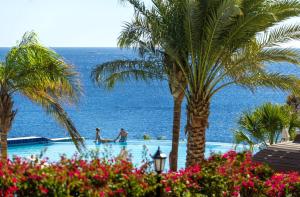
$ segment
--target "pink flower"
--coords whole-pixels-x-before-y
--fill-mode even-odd
[[[238,197],[239,196],[239,192],[235,191],[235,193],[234,191],[232,195],[235,197]]]
[[[100,197],[105,197],[105,192],[103,191],[102,190],[99,194]]]
[[[224,159],[230,159],[230,160],[234,159],[237,155],[238,154],[234,151],[232,150],[226,153],[221,157]]]
[[[168,194],[169,193],[171,192],[171,187],[166,187],[165,190]]]

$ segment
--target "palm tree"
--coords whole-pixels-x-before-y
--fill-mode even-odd
[[[72,66],[68,65],[60,56],[53,51],[39,44],[36,34],[32,32],[25,33],[20,43],[9,51],[5,59],[5,61],[0,64],[0,121],[1,143],[1,153],[2,159],[6,160],[7,156],[7,136],[11,128],[15,116],[17,112],[14,108],[13,96],[17,93],[22,95],[44,108],[46,112],[54,117],[58,123],[67,129],[74,143],[79,150],[83,147],[83,140],[72,122],[62,107],[60,102],[65,101],[72,103],[76,103],[81,93],[81,88],[77,73],[73,70]]]
[[[260,106],[253,111],[248,111],[243,113],[238,123],[240,127],[234,133],[235,144],[248,144],[251,151],[253,151],[255,145],[259,145],[261,149],[273,144],[280,142],[280,136],[284,128],[288,128],[291,136],[294,136],[296,127],[300,127],[300,121],[297,114],[293,113],[293,109],[288,106],[276,105],[269,103],[267,103]]]
[[[156,0],[152,0],[153,7],[147,9],[143,2],[139,0],[122,0],[130,3],[134,8],[135,13],[133,21],[125,24],[124,28],[120,35],[118,45],[122,48],[127,48],[132,47],[138,51],[140,58],[133,60],[117,60],[97,65],[92,72],[92,78],[97,84],[102,85],[107,88],[112,88],[117,81],[123,81],[133,79],[139,80],[166,79],[168,82],[170,91],[174,101],[173,112],[172,147],[170,155],[170,169],[175,171],[177,170],[178,150],[180,131],[181,107],[184,97],[184,90],[186,83],[182,73],[176,62],[165,52],[165,48],[173,48],[179,58],[183,61],[187,59],[187,51],[184,50],[184,37],[180,36],[184,33],[183,24],[185,15],[183,11],[184,7],[184,1],[180,0],[170,0],[166,1]]]
[[[300,26],[296,24],[286,24],[279,23],[291,17],[299,15],[300,11],[300,2],[293,0],[289,1],[285,0],[274,1],[264,0],[191,0],[187,0],[185,8],[186,17],[184,22],[185,26],[185,33],[180,36],[185,36],[186,42],[186,48],[189,52],[189,62],[182,62],[171,47],[165,51],[176,61],[180,68],[187,83],[187,88],[185,92],[187,103],[187,117],[188,121],[187,128],[188,141],[187,146],[187,158],[186,165],[189,166],[199,164],[204,160],[205,144],[205,136],[208,125],[208,119],[210,111],[210,105],[212,97],[218,92],[226,87],[236,84],[255,90],[256,87],[261,86],[287,91],[291,90],[299,92],[299,79],[293,75],[284,75],[280,73],[272,72],[266,69],[266,64],[276,62],[286,62],[294,64],[299,64],[299,55],[298,51],[288,48],[278,48],[279,45],[290,40],[296,40],[300,38]]]

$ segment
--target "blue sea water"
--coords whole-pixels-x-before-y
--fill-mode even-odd
[[[154,81],[150,83],[131,81],[119,84],[111,91],[104,90],[95,86],[90,79],[90,73],[92,68],[97,64],[116,59],[134,58],[134,54],[132,51],[122,50],[115,48],[54,48],[54,50],[64,57],[68,62],[74,65],[76,70],[80,73],[81,80],[84,88],[84,95],[77,106],[64,106],[83,137],[94,138],[96,126],[103,129],[102,135],[107,138],[112,138],[116,136],[120,128],[125,128],[129,133],[129,139],[141,139],[145,133],[155,138],[162,135],[171,140],[173,102],[166,82]],[[240,114],[244,111],[255,107],[265,102],[284,103],[288,94],[264,88],[257,90],[254,94],[242,87],[232,86],[215,95],[212,101],[209,122],[209,128],[207,132],[207,141],[216,142],[232,142],[232,130],[236,127],[236,123]],[[63,137],[68,136],[65,130],[61,127],[37,105],[32,103],[26,98],[19,95],[14,95],[15,108],[19,109],[9,136],[12,137],[29,136],[58,137]],[[286,73],[300,73],[296,67],[286,64],[279,65],[270,65],[270,69]],[[185,123],[185,103],[182,108],[182,129],[181,138],[185,138],[183,130]],[[0,48],[0,59],[4,59],[9,48]]]

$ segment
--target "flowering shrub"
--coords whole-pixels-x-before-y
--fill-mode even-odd
[[[189,194],[193,196],[197,194],[203,194],[209,196],[240,196],[244,197],[259,196],[281,197],[286,196],[300,196],[300,176],[297,172],[283,174],[285,173],[276,174],[266,165],[256,163],[252,161],[252,155],[249,153],[238,153],[231,151],[222,155],[212,155],[207,161],[202,164],[201,168],[196,166],[177,172],[170,172],[164,175],[163,184],[166,192],[170,195],[183,196]]]
[[[269,196],[285,196],[290,195],[295,196],[299,196],[300,192],[300,177],[298,173],[292,172],[294,173],[289,173],[285,174],[281,173],[274,174],[271,178],[264,183],[266,185],[264,185],[267,189],[266,191]]]
[[[8,161],[6,166],[1,164],[0,169],[0,196],[13,196],[13,194],[17,194],[17,196],[104,196],[142,196],[153,195],[156,185],[156,177],[152,174],[146,174],[140,169],[135,169],[132,163],[124,160],[106,160],[94,159],[90,161],[76,158],[70,159],[63,157],[59,162],[46,165],[46,161],[36,162],[31,162],[27,160],[16,158],[12,161]]]
[[[99,196],[103,197],[110,196],[155,196],[157,191],[160,191],[165,196],[239,196],[243,197],[260,196],[273,196],[277,197],[290,196],[300,196],[300,178],[299,174],[295,172],[287,173],[275,173],[268,166],[256,163],[252,161],[251,153],[238,153],[231,151],[223,155],[216,154],[207,159],[202,165],[180,170],[176,172],[170,172],[162,174],[160,183],[157,182],[157,176],[152,172],[146,169],[144,164],[141,168],[135,168],[130,161],[117,159],[110,160],[95,158],[87,160],[76,156],[70,159],[62,156],[59,162],[51,163],[47,163],[47,160],[37,161],[39,160],[31,161],[15,157],[12,161],[8,160],[7,163],[0,163],[0,196]]]

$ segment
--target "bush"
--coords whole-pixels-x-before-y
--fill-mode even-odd
[[[144,140],[151,140],[151,136],[147,134],[144,134],[143,137]]]
[[[12,161],[8,160],[6,164],[0,163],[0,196],[106,196],[155,196],[159,185],[164,196],[239,196],[243,197],[266,196],[274,196],[278,197],[289,196],[300,196],[300,178],[299,174],[295,172],[287,173],[275,173],[267,166],[253,162],[250,153],[238,153],[231,151],[223,155],[213,155],[200,166],[196,166],[174,172],[165,173],[161,175],[161,182],[157,184],[157,176],[147,168],[148,164],[138,168],[134,167],[130,161],[115,159],[110,160],[97,158],[89,159],[85,159],[75,156],[70,159],[62,156],[59,162],[49,163],[45,160],[40,161],[36,160],[32,161],[27,159],[15,158]]]
[[[46,161],[36,162],[32,162],[24,159],[16,158],[12,161],[8,161],[6,165],[1,165],[0,174],[0,188],[1,196],[13,196],[13,194],[17,194],[17,196],[147,196],[153,195],[156,185],[156,177],[152,173],[146,174],[144,173],[143,169],[137,169],[133,167],[132,163],[122,160],[106,160],[94,159],[90,161],[76,158],[70,159],[63,157],[62,156],[59,162],[46,165]]]
[[[243,197],[266,196],[274,197],[275,196],[279,197],[288,196],[300,196],[300,178],[299,174],[295,172],[291,173],[275,173],[266,165],[256,163],[252,161],[252,156],[249,152],[243,153],[238,153],[231,151],[223,155],[212,155],[201,167],[193,167],[177,172],[171,172],[164,175],[164,187],[169,196],[179,196],[190,195],[195,196],[199,195],[214,196],[239,196]]]

